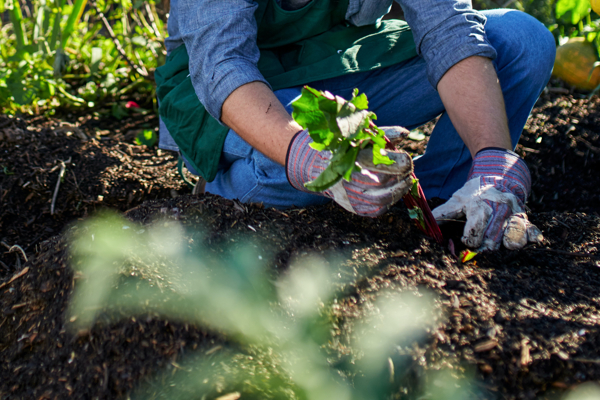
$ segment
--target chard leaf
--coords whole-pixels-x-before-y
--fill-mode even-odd
[[[331,151],[332,156],[328,166],[315,180],[304,185],[307,189],[315,191],[323,191],[343,179],[350,181],[353,172],[362,170],[356,164],[356,158],[360,150],[371,147],[373,152],[373,163],[390,165],[394,163],[384,152],[386,144],[384,131],[376,127],[372,122],[378,117],[372,112],[368,111],[368,100],[365,94],[358,95],[358,89],[354,90],[352,99],[349,101],[328,92],[321,92],[306,86],[302,90],[301,96],[292,103],[293,111],[292,117],[305,129],[307,129],[313,141],[310,146],[317,151]]]
[[[424,230],[426,229],[425,224],[425,222],[423,212],[419,207],[415,207],[413,208],[408,210],[409,216],[409,217],[417,222]]]
[[[358,153],[360,149],[357,147],[351,147],[344,152],[345,153],[340,152],[340,157],[336,160],[332,160],[331,164],[334,171],[339,174],[343,176],[346,181],[350,181],[351,175],[355,168],[355,161],[357,157]]]
[[[365,110],[362,110],[357,112],[347,112],[344,116],[340,116],[336,118],[337,127],[338,127],[341,134],[344,138],[352,138],[364,129],[368,127],[369,117],[371,113]]]
[[[327,145],[334,139],[335,135],[329,128],[329,124],[325,115],[319,107],[319,103],[318,99],[310,90],[305,87],[302,91],[302,95],[292,104],[293,110],[293,114],[292,115],[296,122],[304,128],[309,130],[309,133],[313,141]]]
[[[341,175],[333,171],[332,165],[330,164],[316,179],[304,185],[306,188],[312,191],[321,192],[329,188],[334,185],[342,179]]]
[[[394,161],[392,160],[386,155],[385,148],[380,146],[379,144],[374,144],[373,147],[373,162],[375,165],[382,164],[386,165],[390,165],[394,164]]]
[[[413,183],[410,192],[411,196],[416,199],[420,198],[419,191],[419,180],[417,179],[413,179]]]
[[[314,142],[310,144],[310,147],[316,150],[317,151],[324,151],[327,147],[326,145],[321,143]]]
[[[359,95],[358,94],[358,89],[355,89],[353,93],[353,97],[350,101],[350,103],[354,105],[357,109],[361,110],[365,110],[368,109],[368,101],[367,97],[364,93]]]

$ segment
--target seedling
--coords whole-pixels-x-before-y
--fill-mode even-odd
[[[354,90],[351,100],[347,101],[341,97],[305,86],[302,90],[301,96],[293,103],[293,117],[302,127],[306,129],[313,140],[311,147],[318,151],[330,151],[332,156],[326,169],[314,180],[305,184],[306,188],[313,191],[323,191],[336,184],[342,179],[350,181],[353,171],[361,172],[361,167],[355,162],[359,152],[364,149],[371,148],[375,165],[382,164],[390,165],[394,163],[386,154],[385,150],[395,150],[382,129],[378,128],[373,121],[377,118],[376,114],[368,110],[368,99],[364,93],[359,95],[358,88]],[[427,203],[419,182],[413,174],[413,187],[403,199],[408,208],[410,216],[421,230],[441,243],[443,237]]]
[[[463,251],[462,250],[460,258],[462,263],[465,263],[473,259],[477,254],[477,252],[472,251],[468,249],[467,249]]]
[[[137,134],[137,135],[135,139],[135,144],[140,145],[145,145],[149,147],[153,147],[158,142],[158,138],[156,132],[152,130],[148,129],[146,129]]]

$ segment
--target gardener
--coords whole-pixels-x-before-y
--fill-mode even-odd
[[[353,173],[351,182],[342,182],[323,193],[308,192],[303,185],[316,177],[327,164],[327,156],[310,148],[311,138],[291,117],[291,104],[305,84],[349,99],[355,87],[369,97],[369,109],[377,113],[379,126],[402,126],[412,129],[440,116],[423,156],[414,161],[414,169],[427,197],[453,198],[433,212],[438,220],[467,217],[463,240],[470,248],[497,249],[502,242],[507,248],[520,248],[529,242],[541,240],[541,234],[526,218],[523,206],[530,192],[531,180],[527,165],[513,152],[529,114],[550,76],[555,52],[554,39],[541,23],[526,14],[514,10],[474,11],[469,0],[399,0],[407,21],[380,19],[388,12],[393,0],[171,0],[167,63],[156,72],[161,121],[161,148],[181,151],[190,170],[207,179],[206,191],[225,197],[279,208],[323,204],[332,199],[355,214],[374,217],[383,213],[409,190],[412,162],[405,152],[389,152],[397,164],[384,170],[374,167],[363,153],[360,163],[376,176]]]

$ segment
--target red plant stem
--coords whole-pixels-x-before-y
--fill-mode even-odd
[[[443,243],[443,236],[439,227],[432,213],[420,184],[417,183],[419,194],[419,198],[414,198],[409,192],[403,199],[409,208],[417,207],[422,211],[425,224],[425,228],[424,233],[431,237],[439,243]],[[417,179],[414,173],[412,175],[413,179]]]
[[[439,243],[443,243],[443,236],[439,227],[432,213],[420,184],[417,181],[418,192],[419,198],[414,198],[410,192],[402,198],[409,209],[418,208],[422,211],[425,225],[425,229],[419,224],[416,225],[427,235],[431,237]],[[394,146],[386,135],[385,137],[386,143],[386,150],[396,150]],[[412,173],[413,179],[417,179],[414,173]],[[371,121],[371,127],[375,126]]]

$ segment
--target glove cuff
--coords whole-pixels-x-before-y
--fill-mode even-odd
[[[524,203],[531,190],[531,178],[529,170],[523,159],[513,152],[505,149],[487,148],[478,152],[473,160],[472,166],[468,176],[468,180],[478,177],[482,177],[486,180],[493,180],[500,179],[505,181],[505,183],[512,187],[505,188],[517,195],[520,199]]]
[[[506,152],[517,157],[519,157],[518,154],[511,150],[506,149],[499,147],[487,147],[482,149],[477,152],[475,157],[477,157],[478,154],[485,151],[491,150],[495,150],[503,152]]]
[[[311,180],[306,166],[315,156],[318,152],[310,147],[310,145],[313,141],[308,134],[306,129],[295,134],[291,141],[286,154],[286,177],[291,186],[298,190],[312,193],[305,188],[303,185]]]

